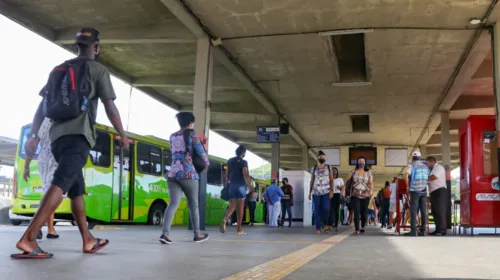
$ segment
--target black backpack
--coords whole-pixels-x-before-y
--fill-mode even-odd
[[[66,61],[62,64],[55,67],[50,74],[48,81],[42,92],[43,98],[43,109],[46,117],[57,122],[62,122],[77,118],[87,110],[91,88],[88,61],[90,59],[80,58],[70,60]]]

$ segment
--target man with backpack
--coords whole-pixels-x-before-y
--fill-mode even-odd
[[[87,161],[91,149],[96,143],[95,123],[99,98],[104,105],[108,118],[120,135],[123,149],[128,149],[129,142],[123,128],[119,112],[114,102],[115,96],[108,69],[96,61],[99,54],[99,32],[92,28],[83,28],[77,33],[76,40],[78,56],[54,68],[50,75],[47,83],[40,93],[43,99],[38,108],[33,121],[31,135],[25,146],[27,155],[33,155],[39,142],[37,134],[44,117],[51,119],[52,125],[50,132],[51,150],[58,164],[52,183],[41,202],[39,208],[27,230],[15,246],[24,253],[11,255],[12,258],[33,259],[42,259],[51,258],[53,254],[43,251],[36,242],[36,237],[42,226],[49,217],[61,203],[63,194],[67,194],[71,201],[71,209],[81,234],[83,243],[83,253],[94,253],[108,245],[109,241],[93,237],[88,228],[83,197],[85,193],[85,184],[82,169]]]
[[[410,217],[411,231],[405,234],[408,236],[418,236],[416,235],[424,236],[426,229],[426,215],[427,211],[426,206],[428,178],[429,176],[429,170],[426,164],[421,159],[421,153],[417,151],[412,153],[412,161],[408,166],[405,175],[405,181],[408,187],[410,198]],[[420,211],[421,217],[421,225],[420,232],[417,231],[417,212]]]

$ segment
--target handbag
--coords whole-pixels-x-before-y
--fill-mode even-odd
[[[189,137],[192,132],[194,132],[194,130],[190,129],[186,129],[183,134],[185,143],[186,143],[186,151],[188,151],[191,153],[192,163],[195,169],[198,174],[203,172],[206,168],[207,166],[201,155],[196,151],[193,146],[189,147],[188,147],[187,143],[189,143]],[[202,149],[204,150],[204,148],[202,145]]]

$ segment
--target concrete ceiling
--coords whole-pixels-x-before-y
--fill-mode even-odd
[[[224,56],[217,56],[213,85],[211,123],[212,129],[232,140],[246,145],[249,149],[266,158],[270,156],[270,146],[255,144],[255,125],[270,125],[276,112],[292,126],[292,133],[281,140],[281,168],[301,169],[301,146],[312,148],[349,145],[355,143],[372,143],[377,145],[415,147],[426,145],[431,154],[440,156],[439,111],[450,111],[451,129],[456,132],[459,122],[472,112],[492,113],[491,67],[490,40],[487,32],[469,24],[469,20],[475,17],[488,19],[479,28],[483,28],[500,18],[500,7],[490,5],[497,1],[483,0],[401,0],[397,1],[369,0],[362,1],[290,0],[195,0],[185,1],[169,0],[79,1],[47,0],[0,0],[0,12],[50,40],[69,49],[77,27],[93,26],[101,31],[103,50],[102,61],[118,76],[160,101],[178,110],[192,110],[196,49],[196,39],[208,35],[213,39],[221,39],[222,44],[216,47]],[[317,32],[370,27],[374,31],[342,41],[338,36],[318,36]],[[369,132],[352,132],[351,115],[369,115]],[[364,86],[338,86],[345,82],[370,82]],[[256,91],[263,93],[269,102],[256,97]],[[398,173],[399,169],[390,168],[386,173]],[[363,63],[360,69],[354,69],[358,62]]]

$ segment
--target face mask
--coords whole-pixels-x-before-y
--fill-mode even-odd
[[[358,163],[359,168],[364,168],[365,167],[365,163]]]
[[[335,171],[333,171],[332,174],[335,178],[337,176],[337,172]]]
[[[326,161],[326,159],[324,159],[320,158],[319,160],[318,158],[318,161],[320,164],[324,164]]]

